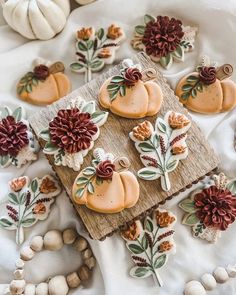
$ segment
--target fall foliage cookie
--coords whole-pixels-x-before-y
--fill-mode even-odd
[[[61,98],[68,94],[71,90],[71,84],[69,79],[64,73],[65,68],[62,62],[57,62],[50,65],[44,61],[39,59],[35,61],[36,65],[33,70],[29,72],[24,76],[22,77],[17,86],[17,92],[19,97],[23,100],[36,105],[48,105]]]
[[[184,115],[180,113],[170,111],[165,114],[164,119],[158,117],[154,126],[148,121],[141,122],[130,132],[129,136],[134,143],[137,150],[140,154],[141,161],[145,167],[138,171],[138,177],[142,179],[151,181],[160,178],[161,180],[161,186],[164,191],[168,191],[171,189],[171,185],[168,174],[176,169],[180,160],[186,159],[188,155],[188,148],[186,143],[187,133],[191,125],[190,120]]]
[[[126,208],[131,208],[136,204],[139,198],[139,184],[134,174],[129,171],[130,163],[128,159],[124,157],[116,158],[115,160],[113,155],[109,153],[105,153],[103,149],[97,148],[94,152],[93,166],[85,168],[80,172],[75,181],[72,190],[72,195],[74,200],[77,204],[84,205],[97,212],[104,213],[115,213],[120,212]]]
[[[230,78],[231,74],[232,76],[233,69],[232,65],[226,64],[220,67],[216,67],[215,65],[211,65],[208,58],[204,57],[202,63],[197,67],[197,71],[189,74],[181,79],[177,85],[176,90],[176,94],[179,98],[182,103],[190,110],[200,113],[205,114],[211,114],[223,112],[232,110],[236,104],[236,85]]]
[[[150,15],[144,15],[144,24],[136,26],[133,39],[132,38],[131,44],[133,47],[135,49],[144,51],[155,62],[159,62],[164,69],[169,69],[172,65],[173,61],[179,62],[183,62],[185,57],[185,52],[191,51],[194,47],[195,37],[198,29],[196,27],[184,26],[180,20],[166,16],[160,16],[155,17]]]
[[[100,90],[99,95],[99,101],[102,106],[107,109],[110,109],[113,113],[126,118],[142,118],[146,116],[152,116],[156,114],[160,109],[162,104],[163,98],[162,90],[158,84],[154,82],[150,81],[144,82],[143,76],[141,72],[141,66],[133,64],[132,60],[123,60],[123,68],[120,72],[120,74],[112,77],[105,81]]]
[[[121,43],[125,38],[125,34],[122,28],[112,23],[108,28],[102,28],[96,29],[93,27],[84,27],[76,32],[76,62],[73,62],[70,66],[71,70],[77,73],[85,73],[85,83],[89,82],[92,78],[92,73],[100,71],[104,68],[106,64],[112,64],[115,58],[115,53],[119,48]]]

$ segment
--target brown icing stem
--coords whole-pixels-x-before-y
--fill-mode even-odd
[[[233,70],[233,66],[229,64],[225,64],[221,66],[222,67],[217,68],[216,75],[217,79],[221,80],[220,81],[230,77],[231,75],[232,77]]]
[[[65,71],[65,67],[63,63],[61,62],[56,62],[52,64],[49,68],[49,70],[50,74],[54,74],[59,72],[63,72]]]
[[[149,68],[142,71],[142,81],[144,82],[158,78],[157,77],[157,73],[155,69],[153,68]]]
[[[120,172],[128,169],[130,166],[131,165],[129,159],[125,157],[117,157],[119,158],[115,159],[114,163],[115,167],[115,171]]]

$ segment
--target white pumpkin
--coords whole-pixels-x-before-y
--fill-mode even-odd
[[[25,37],[29,39],[34,39],[47,40],[52,38],[61,31],[64,27],[66,23],[67,18],[70,12],[70,4],[69,0],[7,0],[3,5],[3,15],[7,23],[16,31]]]

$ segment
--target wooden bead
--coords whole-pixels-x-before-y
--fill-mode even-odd
[[[34,284],[27,284],[25,288],[24,295],[35,295],[36,291],[36,288]]]
[[[63,243],[62,233],[60,231],[56,230],[52,230],[48,232],[47,232],[44,237],[44,246],[46,250],[56,251],[61,249],[62,248],[64,244]]]
[[[12,295],[18,295],[23,293],[25,288],[26,282],[25,284],[25,280],[15,280],[11,281],[9,288]]]
[[[18,269],[14,271],[14,277],[17,281],[18,280],[24,279],[24,270],[22,269]]]
[[[92,252],[91,249],[87,249],[83,251],[82,250],[81,256],[83,260],[90,258],[92,256]]]
[[[90,270],[95,267],[96,263],[96,261],[94,257],[90,257],[90,258],[84,260],[85,265],[87,265]]]
[[[87,281],[90,277],[91,273],[89,269],[86,265],[84,265],[80,267],[78,271],[78,274],[81,281]]]
[[[219,283],[224,283],[229,280],[229,276],[226,270],[224,269],[226,268],[221,267],[217,267],[214,271],[213,275],[215,278],[218,284]]]
[[[43,248],[43,237],[41,236],[37,236],[33,237],[33,238],[30,243],[30,248],[36,252],[40,252]]]
[[[35,292],[36,295],[48,295],[48,284],[46,283],[41,283],[37,285]]]
[[[27,247],[22,248],[20,252],[20,258],[24,261],[28,261],[32,259],[34,257],[35,253],[29,246],[25,246]]]
[[[18,259],[15,263],[16,268],[19,269],[23,269],[24,267],[24,261],[22,259]]]
[[[86,240],[87,239],[85,239],[81,237],[77,238],[77,239],[74,244],[75,249],[80,252],[81,252],[86,249],[88,244]]]
[[[52,295],[67,295],[69,290],[69,288],[67,284],[66,278],[64,276],[60,275],[52,278],[49,282],[48,286],[49,290],[49,294]]]
[[[68,284],[69,288],[75,288],[79,287],[79,286],[81,282],[81,281],[77,273],[76,272],[72,272],[74,273],[69,274],[66,279]]]
[[[73,229],[68,229],[64,230],[63,234],[63,238],[64,244],[69,245],[74,243],[77,237],[77,232]]]

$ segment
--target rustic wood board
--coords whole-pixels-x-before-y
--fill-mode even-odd
[[[76,210],[92,238],[97,239],[101,239],[111,234],[125,224],[131,221],[141,215],[148,210],[155,207],[159,204],[164,202],[198,181],[217,167],[218,160],[212,149],[196,124],[192,121],[192,125],[188,133],[187,143],[189,148],[189,154],[186,160],[181,161],[177,169],[170,174],[171,188],[170,192],[165,192],[161,189],[160,180],[151,181],[139,180],[140,186],[140,198],[137,204],[132,208],[116,214],[103,214],[94,212],[84,206],[73,204]],[[140,160],[139,155],[134,146],[134,143],[129,139],[128,134],[138,123],[145,119],[135,120],[122,118],[110,113],[108,120],[101,128],[101,135],[95,143],[95,147],[101,147],[117,156],[128,156],[132,164],[131,170],[135,173],[143,166]],[[65,108],[71,99],[80,96],[87,100],[97,100],[99,90],[101,85],[109,77],[120,72],[121,64],[113,68],[95,80],[76,90],[64,98],[34,115],[30,119],[31,125],[36,135],[43,129],[47,128],[49,121],[53,119],[59,109]],[[150,61],[148,57],[141,52],[133,57],[134,62],[140,63],[143,68],[154,68],[157,72],[157,77],[156,81],[162,89],[164,97],[164,102],[160,112],[162,116],[169,110],[173,110],[188,115],[187,110],[180,104],[173,91],[169,86],[165,79],[159,71],[157,65]],[[47,156],[50,163],[60,179],[69,197],[71,197],[71,189],[74,181],[78,173],[67,167],[58,166],[54,165],[53,156]],[[85,158],[81,169],[90,165],[92,158],[92,150]],[[148,118],[153,124],[156,120],[156,116]],[[45,144],[43,140],[39,140],[42,149]]]

